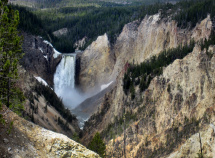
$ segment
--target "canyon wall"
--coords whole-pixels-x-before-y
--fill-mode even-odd
[[[107,34],[102,35],[104,36],[99,36],[96,41],[95,41],[89,46],[86,49],[81,56],[80,61],[80,62],[79,85],[84,92],[91,90],[95,90],[100,89],[100,85],[107,82],[108,81],[108,77],[106,76],[110,76],[112,72],[114,66],[115,60],[114,54],[111,51],[110,44],[108,40]]]
[[[21,63],[24,68],[30,73],[34,75],[42,78],[47,82],[49,86],[53,87],[53,80],[57,65],[58,65],[61,59],[61,55],[59,55],[59,51],[58,53],[49,42],[44,40],[40,37],[31,35],[26,33],[22,33],[22,34],[24,38],[23,45],[22,45],[24,53],[25,53],[23,58],[21,59]]]
[[[189,43],[192,39],[196,41],[203,39],[208,39],[212,29],[212,23],[209,16],[198,24],[192,30],[186,29],[181,29],[177,27],[177,23],[169,18],[161,18],[161,13],[150,16],[146,16],[142,21],[135,21],[125,25],[121,33],[114,44],[111,47],[106,34],[100,37],[87,48],[84,52],[81,57],[81,63],[79,79],[79,85],[82,90],[86,92],[88,90],[105,83],[115,80],[117,77],[123,70],[126,63],[131,63],[136,64],[140,63],[144,61],[166,49],[174,48],[181,44],[182,45]]]
[[[212,30],[212,23],[209,16],[198,24],[192,29],[181,29],[177,27],[177,23],[169,19],[161,19],[159,14],[151,16],[146,16],[142,22],[135,21],[126,25],[115,43],[111,48],[115,63],[111,75],[106,75],[108,81],[116,80],[115,84],[110,92],[106,93],[98,110],[86,123],[84,130],[84,136],[81,141],[86,144],[90,141],[96,132],[100,132],[107,144],[107,154],[116,157],[122,157],[123,149],[123,117],[128,116],[125,133],[126,133],[126,149],[127,157],[166,157],[172,153],[176,155],[185,154],[196,155],[200,152],[197,147],[190,153],[183,151],[180,147],[183,143],[185,148],[191,145],[185,141],[190,137],[191,139],[196,138],[195,134],[199,131],[205,133],[209,130],[213,134],[211,127],[214,123],[214,118],[209,114],[214,113],[214,80],[214,46],[210,47],[208,51],[210,54],[206,53],[206,50],[202,51],[197,44],[193,51],[183,59],[174,61],[174,63],[166,67],[162,75],[155,78],[151,81],[150,85],[146,91],[140,92],[139,88],[135,86],[135,99],[133,100],[124,94],[122,84],[122,78],[126,70],[127,63],[136,64],[145,61],[154,55],[158,55],[163,50],[176,47],[181,44],[182,45],[189,44],[190,40],[200,41],[209,38]],[[94,85],[102,82],[95,72],[93,83],[88,84]],[[212,153],[210,147],[205,147],[204,151],[209,157]],[[99,64],[89,67],[96,71],[100,66]],[[210,115],[210,123],[206,121],[209,115]],[[86,65],[84,72],[90,68]],[[204,136],[205,139],[213,138]]]
[[[101,106],[101,111],[91,117],[84,128],[85,133],[83,138],[84,142],[88,142],[97,130],[103,134],[107,144],[107,150],[108,154],[118,157],[122,156],[123,144],[124,138],[122,130],[123,125],[116,121],[122,119],[124,115],[127,117],[126,122],[126,149],[127,157],[166,157],[169,155],[171,158],[171,153],[177,157],[189,155],[191,156],[199,154],[200,147],[197,144],[195,148],[192,148],[188,138],[194,142],[199,142],[199,138],[196,136],[200,130],[203,135],[203,151],[206,156],[212,156],[214,148],[213,145],[213,135],[214,133],[213,126],[215,119],[214,115],[215,109],[214,103],[215,99],[214,85],[215,71],[215,45],[209,48],[210,55],[206,54],[206,50],[201,51],[200,47],[196,46],[193,51],[183,59],[174,61],[173,63],[165,68],[162,75],[154,78],[151,82],[149,88],[144,92],[142,94],[136,86],[136,98],[133,100],[128,96],[123,95],[122,86],[117,86],[109,93],[105,95],[103,102]],[[207,140],[210,140],[210,145],[207,144]],[[210,135],[205,135],[208,131]],[[181,146],[183,143],[183,149]]]

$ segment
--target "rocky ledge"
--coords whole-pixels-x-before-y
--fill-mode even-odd
[[[26,33],[22,33],[22,34],[24,38],[22,47],[25,54],[23,58],[21,60],[21,64],[27,71],[35,76],[43,78],[48,84],[49,86],[53,87],[53,79],[55,71],[57,66],[61,60],[61,56],[59,52],[52,46],[52,44],[42,38],[37,36],[37,37]]]
[[[65,158],[69,157],[78,158],[99,158],[99,155],[89,150],[82,145],[70,139],[65,135],[50,131],[43,128],[39,126],[27,121],[10,111],[5,108],[5,113],[8,115],[5,115],[6,125],[4,126],[0,123],[1,128],[0,139],[1,143],[0,144],[0,157],[10,157],[17,158],[24,157],[53,158],[57,158],[61,157]],[[10,123],[13,122],[13,124],[10,135],[6,133],[8,133],[6,129],[9,129]]]

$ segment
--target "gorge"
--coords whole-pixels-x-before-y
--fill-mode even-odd
[[[54,77],[54,90],[57,95],[61,98],[63,103],[64,103],[65,107],[69,109],[72,113],[76,115],[79,122],[79,126],[82,130],[85,121],[90,117],[85,115],[79,110],[72,110],[74,109],[82,102],[88,97],[92,94],[85,94],[78,90],[75,86],[75,81],[76,59],[76,55],[75,53],[67,54],[63,53],[65,54],[62,54],[62,58],[58,66],[57,65],[56,71]]]
[[[14,130],[12,136],[0,133],[0,141],[5,143],[0,145],[0,156],[41,157],[100,157],[83,146],[90,147],[96,135],[100,136],[100,141],[92,151],[99,153],[96,149],[105,144],[105,155],[100,154],[101,157],[156,158],[215,157],[215,33],[215,0],[194,1],[182,1],[175,4],[169,3],[151,5],[148,10],[146,5],[141,7],[135,12],[136,6],[131,6],[130,10],[133,14],[131,20],[125,24],[120,23],[124,16],[114,14],[118,19],[118,23],[113,23],[122,28],[121,32],[117,34],[117,29],[102,32],[103,28],[99,27],[105,20],[96,25],[100,36],[94,37],[92,25],[97,19],[92,20],[91,11],[96,11],[102,18],[102,8],[96,9],[90,6],[77,9],[72,7],[60,8],[61,1],[53,14],[58,16],[46,18],[53,10],[48,8],[33,12],[53,24],[47,32],[50,43],[42,37],[23,32],[24,39],[23,44],[24,57],[20,61],[18,85],[26,98],[22,115],[25,119],[18,116],[3,106],[3,111],[10,111],[4,116],[7,122],[14,121]],[[76,31],[76,45],[67,42],[71,30]],[[87,23],[79,23],[78,17],[89,19],[89,29],[79,31]],[[73,53],[59,53],[54,46],[65,50],[76,47],[77,51]],[[67,30],[64,34],[53,37],[51,33],[62,29]],[[22,145],[12,145],[13,140],[23,140]],[[131,15],[124,5],[121,12]],[[63,23],[74,16],[76,21]],[[115,9],[112,5],[110,11],[118,10],[118,5]],[[65,14],[65,19],[61,25],[60,20]],[[27,146],[21,151],[22,146],[25,142]],[[91,36],[81,36],[82,33],[87,35],[92,32]],[[84,9],[83,14],[77,14]],[[10,124],[6,123],[8,129]],[[84,11],[89,8],[89,12]],[[58,19],[60,23],[55,23]]]

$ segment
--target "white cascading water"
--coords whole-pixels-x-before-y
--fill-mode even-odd
[[[81,111],[76,111],[74,108],[82,102],[87,98],[93,95],[85,95],[81,93],[78,92],[75,88],[75,70],[76,54],[63,54],[62,57],[61,61],[57,67],[56,70],[54,77],[54,90],[58,97],[62,98],[62,100],[65,106],[71,110],[72,110],[73,113],[77,115],[77,119],[79,120],[79,125],[81,129],[83,128],[85,121],[89,118],[88,114],[85,113]],[[112,82],[109,83],[101,86],[101,90],[103,90],[109,86]]]
[[[76,55],[74,54],[63,54],[61,61],[57,67],[54,77],[54,90],[58,97],[62,98],[62,100],[65,106],[71,110],[75,108],[78,105],[84,100],[86,99],[86,96],[85,96],[77,91],[75,88],[75,67]],[[79,120],[79,124],[80,128],[83,128],[84,122],[88,119],[86,116],[82,116],[81,113],[76,113],[72,112],[77,115],[77,119]]]
[[[62,59],[56,70],[56,72],[54,76],[54,89],[57,95],[61,96],[62,94],[62,88],[74,88],[75,80],[74,81],[75,73],[75,55],[64,55],[63,54]]]
[[[75,87],[75,67],[76,55],[74,54],[64,54],[61,61],[57,67],[54,77],[54,90],[57,95],[61,98],[62,98],[64,105],[71,109],[75,107],[79,103],[79,99],[77,99],[81,96],[76,92]]]

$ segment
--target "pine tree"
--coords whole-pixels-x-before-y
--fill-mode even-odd
[[[102,139],[101,138],[99,133],[97,132],[91,141],[88,146],[89,149],[96,152],[97,153],[102,157],[105,157],[105,153],[106,147]]]
[[[8,5],[7,7],[8,0],[0,0],[0,110],[2,107],[2,105],[5,105],[11,109],[15,112],[19,112],[22,107],[22,101],[24,101],[24,97],[23,94],[20,89],[17,88],[16,84],[18,77],[18,63],[20,59],[23,55],[21,47],[21,38],[22,37],[18,36],[18,32],[17,28],[19,21],[19,15],[18,11],[16,11],[12,10]],[[1,119],[2,115],[0,115]]]

